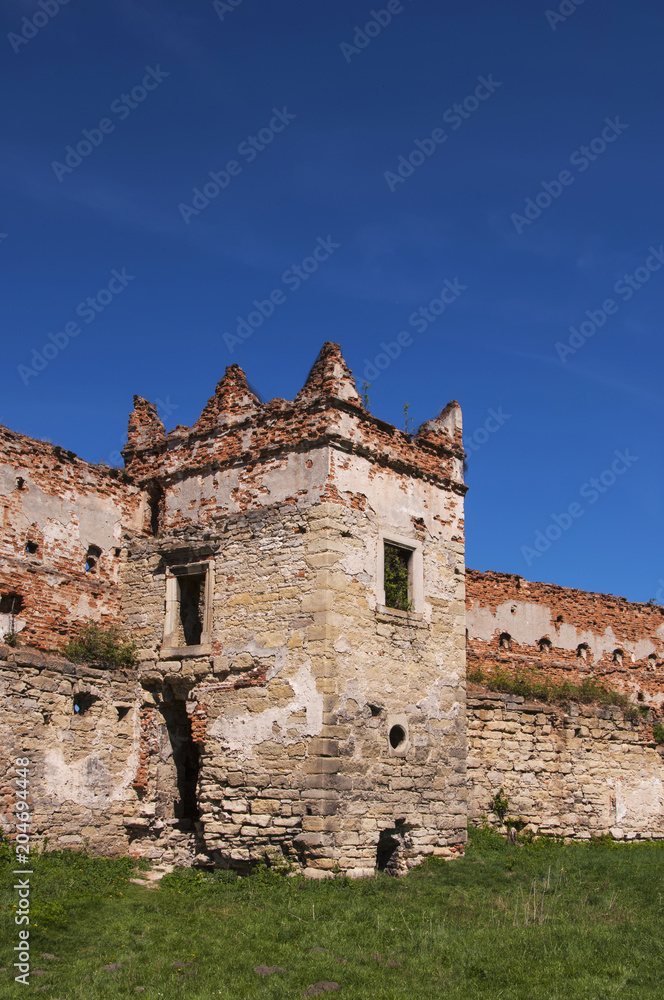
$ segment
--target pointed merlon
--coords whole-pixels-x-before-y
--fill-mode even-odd
[[[259,411],[262,405],[248,385],[244,372],[236,363],[226,368],[225,374],[216,387],[214,396],[210,398],[193,428],[194,432],[204,432],[239,422],[249,416]]]
[[[327,341],[323,346],[309,374],[305,384],[296,397],[295,403],[308,403],[332,397],[346,401],[362,408],[362,402],[356,388],[353,376],[341,353],[340,345]]]
[[[413,439],[416,443],[430,444],[436,447],[445,447],[456,446],[463,449],[462,430],[462,414],[460,404],[454,400],[447,404],[441,413],[435,418],[422,424]]]
[[[156,406],[140,396],[134,396],[134,409],[130,415],[128,428],[127,447],[131,449],[142,449],[156,447],[164,442],[166,435],[164,425],[158,415]]]

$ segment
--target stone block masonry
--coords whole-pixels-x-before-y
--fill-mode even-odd
[[[634,722],[625,718],[622,708],[572,705],[567,711],[550,705],[524,702],[524,698],[485,692],[471,684],[468,697],[468,769],[470,794],[469,821],[479,823],[485,816],[497,825],[497,817],[491,812],[490,801],[501,787],[509,800],[508,816],[527,822],[532,832],[588,841],[593,836],[610,835],[617,839],[664,838],[664,748],[652,740],[652,728],[643,719]]]

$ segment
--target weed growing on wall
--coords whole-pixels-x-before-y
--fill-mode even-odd
[[[77,635],[62,647],[62,655],[74,662],[87,662],[101,665],[130,667],[136,663],[136,645],[134,641],[125,637],[117,626],[112,626],[107,629],[92,621],[88,621],[80,629]]]

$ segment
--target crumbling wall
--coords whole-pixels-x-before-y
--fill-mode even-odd
[[[31,839],[34,847],[47,838],[50,849],[90,845],[91,849],[107,854],[127,853],[130,843],[123,823],[124,799],[130,796],[138,745],[138,715],[134,676],[127,670],[104,670],[71,664],[65,660],[38,651],[0,646],[0,695],[4,707],[0,721],[0,742],[3,748],[0,805],[0,825],[9,834],[15,833],[13,765],[17,757],[27,757],[30,762],[28,769]]]
[[[468,669],[502,667],[513,672],[519,669],[535,671],[555,682],[570,681],[577,683],[588,677],[594,678],[607,687],[661,711],[664,704],[664,608],[657,605],[632,603],[623,598],[528,581],[514,575],[466,570]]]
[[[118,584],[124,533],[140,524],[141,493],[118,470],[88,464],[66,450],[0,428],[0,510],[3,522],[0,543],[0,640],[5,634],[18,633],[23,643],[46,649],[59,647],[77,623],[89,618],[109,623],[118,622],[120,607]]]
[[[567,711],[550,705],[525,702],[522,697],[484,692],[472,685],[468,697],[468,768],[470,793],[469,820],[478,824],[484,816],[497,823],[489,802],[502,787],[509,800],[508,817],[526,821],[534,832],[583,840],[608,833],[616,839],[664,838],[664,747],[653,742],[651,721],[641,715],[637,721],[626,718],[621,708],[571,704]]]

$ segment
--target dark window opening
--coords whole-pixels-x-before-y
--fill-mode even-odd
[[[412,608],[409,583],[410,577],[410,566],[412,551],[385,542],[384,547],[384,576],[385,606],[409,612]]]
[[[612,658],[614,663],[618,664],[622,664],[624,655],[623,650],[619,649],[613,650],[613,656]]]
[[[406,741],[406,734],[404,728],[400,725],[393,725],[389,732],[389,741],[392,748],[397,749]]]
[[[100,548],[94,545],[89,545],[87,553],[85,567],[86,572],[96,572],[98,567],[98,562],[101,556],[102,552]]]
[[[86,693],[80,693],[74,696],[73,705],[74,714],[83,715],[87,712],[98,699],[97,696]]]
[[[378,843],[376,855],[376,867],[378,871],[393,875],[397,875],[397,869],[400,844],[399,840],[392,835],[394,831],[387,830],[381,832]]]
[[[118,721],[123,720],[127,715],[129,711],[129,706],[116,706],[117,713],[118,717]]]
[[[205,604],[205,574],[189,575],[178,577],[180,599],[179,604],[179,623],[181,635],[177,643],[187,646],[200,644],[203,627]]]
[[[16,480],[16,488],[20,491],[24,489],[25,485],[25,480],[23,477],[19,476]]]
[[[562,615],[558,615],[556,619],[556,623],[562,623],[563,621],[563,617]]]
[[[644,700],[644,693],[640,691],[637,694],[637,699],[639,702],[643,702]]]
[[[543,637],[538,641],[539,648],[541,653],[546,654],[551,652],[552,648],[552,643],[547,637]]]
[[[121,554],[121,549],[116,547],[115,549],[114,547],[114,556],[117,558],[119,558]]]
[[[163,527],[165,512],[165,493],[162,487],[158,484],[153,484],[148,490],[148,507],[149,531],[154,537],[158,536]]]
[[[13,592],[11,592],[0,596],[0,613],[4,614],[15,615],[19,613],[23,609],[24,603],[22,596]]]
[[[510,649],[511,641],[511,636],[507,633],[502,633],[499,638],[499,644],[500,648]]]
[[[161,710],[166,724],[173,755],[173,762],[175,766],[178,797],[174,801],[174,816],[179,822],[180,828],[186,830],[192,828],[194,822],[200,818],[197,800],[197,790],[200,762],[199,748],[192,740],[191,721],[187,714],[185,702],[176,700],[168,705],[163,705]]]
[[[382,710],[380,706],[374,704],[370,704],[369,706],[371,713],[372,717],[376,717],[380,715]]]
[[[577,658],[587,659],[587,655],[589,650],[589,646],[585,643],[581,643],[577,648]]]
[[[27,540],[25,547],[26,554],[36,554],[39,547],[37,542],[31,540]]]

